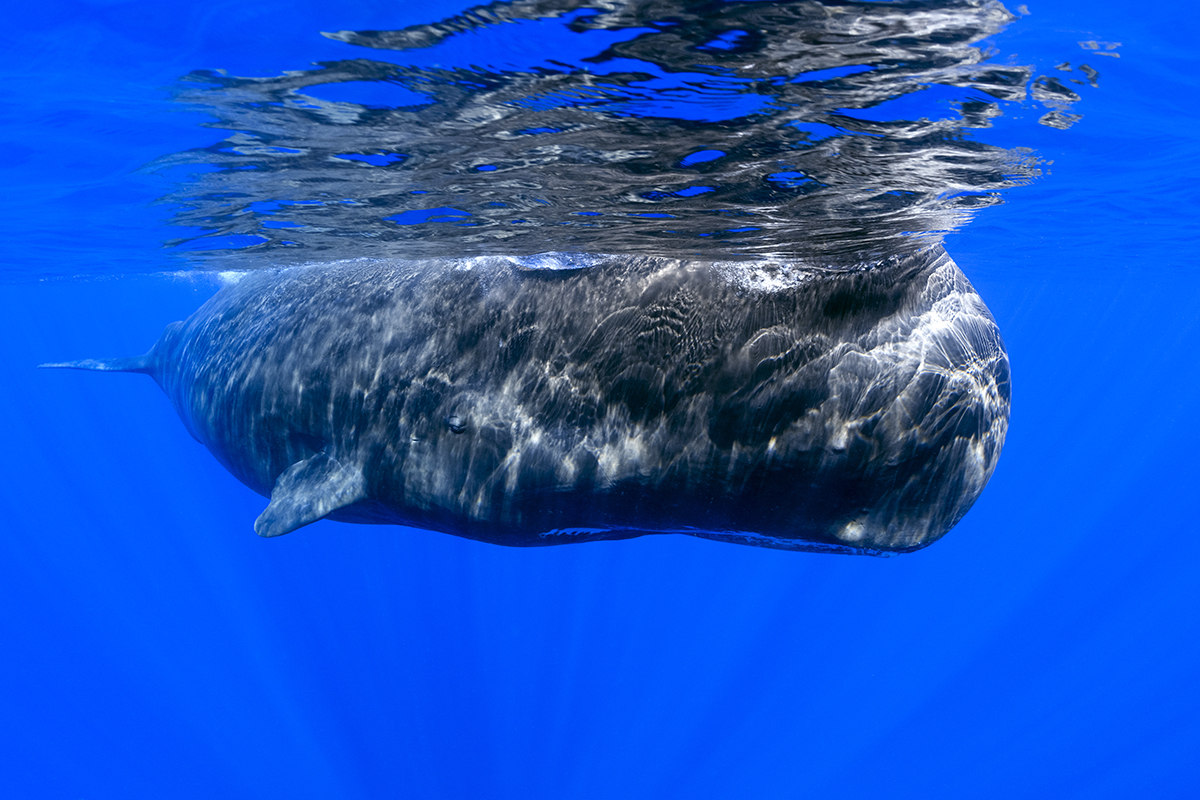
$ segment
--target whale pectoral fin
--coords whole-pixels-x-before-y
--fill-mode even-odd
[[[261,537],[272,537],[285,534],[321,519],[337,509],[350,505],[366,497],[366,481],[361,469],[344,464],[326,453],[319,453],[313,457],[296,463],[283,472],[277,480],[268,506],[255,523],[255,530]]]

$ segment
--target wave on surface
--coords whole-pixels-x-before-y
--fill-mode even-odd
[[[324,35],[363,49],[361,56],[264,79],[195,72],[184,80],[177,99],[208,111],[229,134],[222,142],[159,159],[151,168],[184,167],[198,173],[164,200],[176,207],[174,222],[193,231],[169,244],[201,267],[223,269],[234,254],[240,269],[368,256],[417,258],[556,252],[654,255],[718,261],[765,257],[836,269],[871,263],[931,246],[1010,189],[1040,174],[1033,151],[989,144],[979,138],[1010,105],[1043,105],[1042,125],[1069,127],[1077,92],[1025,65],[1002,62],[987,42],[1017,18],[992,0],[934,0],[904,3],[519,0],[479,7],[440,22],[393,31],[340,31]],[[1083,64],[1081,74],[1093,84],[1095,71]]]

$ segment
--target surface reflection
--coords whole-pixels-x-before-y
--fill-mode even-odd
[[[1016,19],[1000,3],[957,0],[912,3],[676,2],[513,2],[475,8],[449,20],[395,31],[341,31],[324,35],[361,48],[361,56],[271,78],[240,78],[208,72],[187,76],[178,100],[205,108],[230,135],[218,144],[161,159],[154,167],[185,165],[203,171],[165,200],[177,206],[176,223],[199,233],[171,243],[200,261],[238,250],[238,268],[370,255],[411,258],[557,252],[664,255],[716,259],[768,256],[834,268],[868,264],[925,248],[1040,170],[1031,150],[990,145],[980,137],[1012,104],[1039,104],[1044,124],[1062,129],[1078,118],[1070,109],[1079,96],[1066,75],[1035,77],[1030,67],[1002,62],[986,42]],[[1096,71],[1084,64],[1075,70],[1093,84]]]

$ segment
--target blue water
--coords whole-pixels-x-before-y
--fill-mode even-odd
[[[1083,118],[1067,131],[1032,125],[996,131],[999,144],[1030,146],[1051,163],[1046,174],[947,239],[947,247],[994,312],[1011,352],[1015,391],[1010,435],[997,472],[975,508],[945,539],[918,553],[884,560],[782,552],[669,536],[531,550],[502,548],[423,531],[325,522],[277,540],[259,540],[250,525],[266,502],[237,483],[187,434],[155,384],[141,377],[35,371],[46,360],[143,352],[167,322],[187,316],[217,285],[212,279],[163,275],[183,268],[162,250],[170,208],[152,204],[172,178],[136,172],[160,155],[212,144],[224,136],[169,100],[167,87],[194,68],[264,76],[345,55],[345,45],[315,36],[317,31],[397,28],[457,12],[458,4],[183,3],[54,3],[11,10],[0,102],[4,192],[0,200],[0,350],[4,379],[0,415],[7,423],[0,497],[0,787],[12,798],[826,798],[1196,797],[1200,792],[1200,531],[1194,515],[1200,386],[1193,345],[1200,333],[1200,276],[1195,268],[1199,140],[1190,6],[1040,2],[1003,37],[1005,50],[1043,63],[1085,40],[1120,42],[1120,58],[1096,58],[1101,83],[1074,108]]]

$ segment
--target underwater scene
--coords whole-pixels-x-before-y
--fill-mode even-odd
[[[1200,209],[1191,174],[1200,158],[1188,7],[952,0],[500,0],[496,2],[157,4],[66,1],[15,11],[4,81],[0,293],[9,464],[3,470],[1,785],[9,797],[586,798],[1195,797],[1200,729],[1200,531],[1189,513],[1200,389],[1191,351],[1200,326],[1200,279],[1192,268]]]

